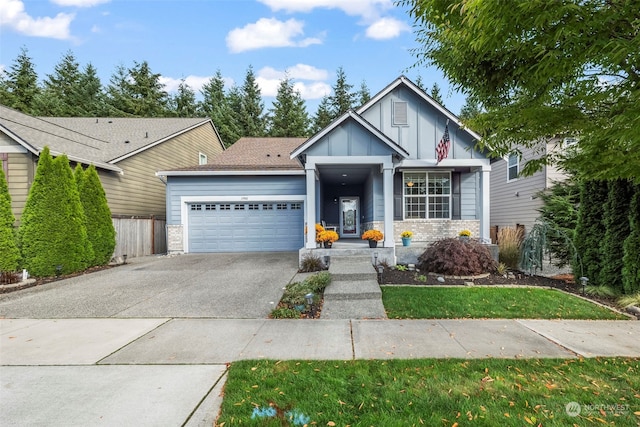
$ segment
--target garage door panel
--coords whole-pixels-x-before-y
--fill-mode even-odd
[[[287,251],[298,250],[304,244],[304,223],[302,202],[263,202],[259,203],[201,203],[189,205],[189,252],[234,252],[257,251]]]

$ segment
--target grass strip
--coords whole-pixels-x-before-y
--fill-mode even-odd
[[[433,287],[394,286],[390,287],[382,287],[383,302],[389,318],[420,319],[496,318],[505,319],[581,319],[604,320],[629,320],[625,316],[577,297],[551,289],[529,288],[475,287]]]
[[[289,361],[253,360],[234,362],[229,371],[218,426],[286,426],[291,425],[344,426],[539,426],[613,425],[618,426],[637,426],[640,421],[640,359],[602,358],[598,359],[478,359],[470,360],[450,359],[327,361]]]

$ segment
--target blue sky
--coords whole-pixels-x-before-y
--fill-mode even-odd
[[[314,113],[321,97],[331,91],[338,67],[343,67],[348,81],[356,90],[364,80],[373,96],[402,73],[414,80],[420,75],[427,88],[436,83],[440,86],[446,107],[457,114],[464,103],[464,97],[455,91],[437,68],[411,68],[417,58],[409,51],[417,46],[407,11],[393,4],[393,0],[0,0],[0,67],[7,68],[12,65],[22,47],[26,47],[41,79],[54,71],[54,67],[68,50],[72,51],[82,68],[91,62],[97,69],[103,85],[107,85],[117,66],[131,67],[135,62],[147,61],[153,72],[161,74],[167,90],[171,93],[183,78],[196,92],[219,68],[228,84],[242,84],[249,65],[253,66],[265,103],[265,109],[269,109],[279,83],[287,71],[306,102],[310,113]]]

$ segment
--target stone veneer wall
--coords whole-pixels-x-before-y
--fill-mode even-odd
[[[471,231],[471,238],[478,238],[480,235],[480,220],[405,220],[403,221],[394,221],[394,234],[393,238],[396,243],[401,243],[401,233],[404,231],[410,231],[414,233],[412,240],[414,242],[432,242],[447,237],[457,237],[459,232],[465,229]],[[363,223],[363,231],[370,229],[375,229],[383,231],[384,227],[382,220]]]
[[[167,253],[177,253],[184,252],[183,241],[183,225],[167,225]]]

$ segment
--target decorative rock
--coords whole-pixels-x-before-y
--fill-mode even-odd
[[[415,264],[408,264],[408,269],[411,271],[415,271],[416,269],[416,268]]]
[[[445,281],[444,277],[440,276],[438,276],[437,279],[438,282],[442,283],[446,282]]]

